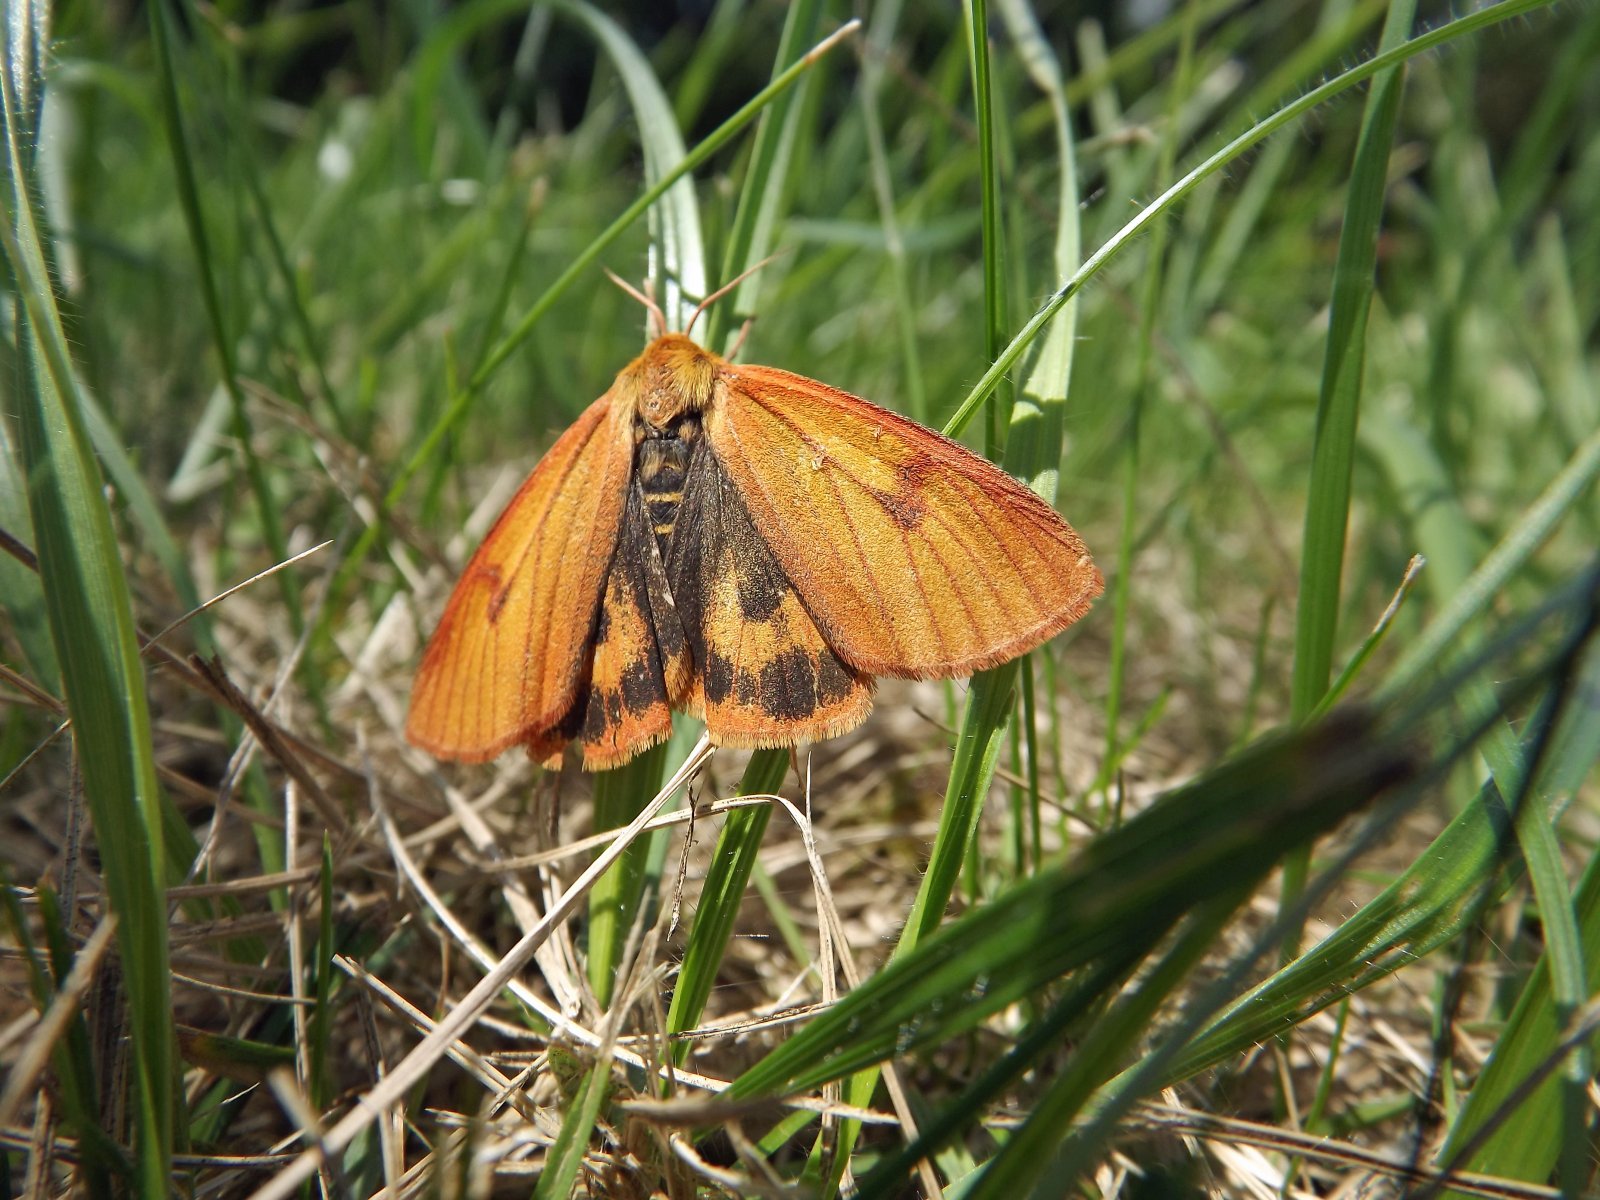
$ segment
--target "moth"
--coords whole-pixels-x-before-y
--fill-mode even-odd
[[[966,676],[1033,649],[1084,615],[1103,583],[1081,538],[1048,504],[999,468],[950,439],[849,393],[783,369],[730,362],[679,333],[662,333],[553,445],[516,493],[464,570],[426,650],[413,689],[406,732],[411,742],[441,758],[483,762],[516,745],[552,766],[571,742],[588,770],[615,767],[670,735],[673,709],[702,718],[713,743],[736,747],[784,746],[836,736],[857,726],[870,710],[875,675],[923,679]]]

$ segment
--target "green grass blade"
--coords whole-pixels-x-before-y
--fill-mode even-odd
[[[536,1200],[566,1200],[579,1193],[575,1188],[578,1173],[594,1132],[601,1107],[611,1087],[610,1062],[602,1059],[586,1071],[564,1118],[554,1143],[550,1148],[533,1194]]]
[[[597,880],[588,898],[589,922],[587,972],[591,989],[603,1007],[611,1002],[615,975],[626,937],[642,900],[653,845],[650,836],[636,839],[607,873]],[[660,789],[666,760],[667,745],[658,744],[616,769],[597,773],[594,788],[594,827],[597,832],[620,828],[628,824]]]
[[[769,804],[730,811],[719,836],[687,939],[665,1024],[669,1035],[678,1034],[696,1026],[713,989],[771,813]],[[737,795],[774,794],[780,787],[789,764],[789,752],[781,748],[754,751],[739,786]],[[685,1061],[692,1046],[685,1040],[673,1046],[673,1056],[679,1064]]]
[[[861,78],[858,93],[869,160],[869,169],[892,280],[897,327],[907,400],[905,409],[914,420],[925,423],[928,419],[924,371],[917,341],[917,307],[910,278],[906,242],[896,205],[895,188],[881,112],[881,94],[885,59],[889,56],[900,9],[899,0],[881,0],[869,25],[866,48],[861,61]]]
[[[1110,679],[1105,707],[1105,754],[1093,790],[1103,793],[1116,772],[1124,752],[1120,728],[1127,671],[1127,650],[1141,478],[1141,444],[1143,417],[1151,386],[1151,353],[1166,255],[1168,225],[1162,222],[1152,230],[1141,282],[1138,332],[1133,351],[1136,363],[1122,450],[1122,516],[1111,587],[1112,631],[1109,670]],[[1192,3],[1185,5],[1174,82],[1167,96],[1166,131],[1159,148],[1155,170],[1155,186],[1165,186],[1175,167],[1180,110],[1191,97],[1197,7]]]
[[[1346,537],[1366,353],[1366,325],[1375,283],[1377,242],[1404,79],[1399,67],[1375,75],[1370,86],[1350,179],[1334,277],[1328,336],[1319,396],[1303,542],[1291,702],[1292,717],[1303,721],[1313,712],[1327,690],[1331,676],[1342,589]],[[1415,0],[1393,0],[1388,11],[1380,49],[1389,50],[1402,46],[1415,18]]]
[[[1045,328],[1040,350],[1020,391],[1009,430],[1007,467],[1052,505],[1057,501],[1066,405],[1071,383],[1079,305],[1075,300],[1063,306]],[[1058,154],[1057,188],[1054,211],[1057,228],[1052,252],[1056,287],[1066,282],[1080,265],[1082,240],[1077,157],[1060,66],[1026,0],[998,0],[999,11],[1033,82],[1044,92],[1050,111]]]
[[[613,61],[627,93],[640,134],[646,181],[653,184],[668,176],[688,156],[671,105],[646,58],[613,20],[582,0],[550,0],[556,11],[565,11],[582,22]],[[658,203],[647,210],[652,260],[651,277],[663,285],[658,299],[668,320],[680,328],[686,323],[694,301],[706,294],[705,256],[698,205],[690,177],[685,173],[672,180]]]
[[[776,225],[787,206],[789,171],[793,161],[795,136],[807,83],[776,98],[759,119],[747,168],[724,248],[718,287],[751,269],[768,256]],[[819,0],[797,0],[787,6],[784,27],[771,74],[774,80],[797,61],[805,46],[814,38],[821,7]],[[760,283],[759,272],[739,286],[731,302],[720,305],[707,314],[706,345],[721,349],[732,320],[755,315]]]
[[[13,72],[28,61],[8,44],[0,77],[4,89],[7,193],[0,203],[0,239],[26,318],[19,422],[44,599],[73,728],[74,742],[100,851],[109,909],[119,917],[118,937],[128,998],[133,1102],[138,1131],[138,1188],[148,1196],[167,1195],[175,1136],[173,1040],[162,843],[162,800],[156,776],[144,679],[127,585],[100,474],[82,416],[82,406],[34,212],[23,145],[30,133],[19,104],[25,86]]]
[[[270,554],[280,562],[290,557],[278,504],[253,445],[253,433],[238,374],[234,344],[221,303],[214,258],[181,109],[166,0],[158,0],[149,6],[149,20],[157,62],[163,121],[181,207],[194,252],[199,288],[209,320],[212,342],[221,370],[221,381],[231,404],[232,433],[242,458],[260,526]],[[277,572],[274,581],[296,631],[300,630],[303,616],[294,571]]]
[[[48,39],[48,5],[29,2],[8,8],[4,19],[5,52],[11,59],[10,69],[21,74],[5,76],[18,101],[15,128],[8,128],[8,145],[12,153],[3,177],[11,184],[12,203],[22,202],[21,189],[36,168],[37,128],[42,115],[44,82],[42,50]],[[36,571],[10,553],[0,554],[0,593],[6,597],[5,613],[37,682],[55,696],[61,692],[60,666],[55,656],[41,582]],[[34,543],[23,452],[13,441],[9,422],[0,418],[0,529],[31,548]],[[10,270],[5,281],[9,290],[17,285]],[[19,939],[26,932],[18,925]]]
[[[1377,242],[1387,192],[1389,165],[1404,82],[1403,69],[1396,67],[1372,78],[1347,191],[1330,307],[1329,326],[1318,403],[1301,553],[1294,661],[1291,682],[1291,719],[1307,720],[1327,694],[1331,678],[1343,586],[1344,562],[1366,355],[1366,326],[1375,286]],[[1386,50],[1402,45],[1415,20],[1415,0],[1391,0],[1379,48]],[[1310,868],[1308,855],[1297,855],[1284,865],[1283,903],[1292,904],[1305,885]],[[1295,957],[1300,935],[1292,933],[1283,950],[1285,961]]]
[[[977,179],[980,195],[981,244],[983,268],[983,325],[985,360],[992,363],[1002,348],[1008,326],[1004,291],[1001,281],[1001,259],[1004,243],[1000,219],[998,166],[994,127],[994,107],[990,79],[989,33],[986,0],[963,0],[969,66],[978,136],[978,160]],[[986,426],[984,446],[988,458],[997,456],[999,421],[992,419]]]
[[[1438,1158],[1460,1169],[1515,1179],[1546,1180],[1562,1149],[1566,1127],[1563,1115],[1566,1080],[1552,1076],[1527,1096],[1517,1099],[1526,1079],[1545,1067],[1571,1021],[1573,992],[1584,998],[1600,989],[1600,854],[1592,854],[1571,900],[1578,920],[1584,977],[1574,985],[1556,983],[1557,966],[1549,956],[1535,965],[1489,1057]],[[1543,782],[1556,799],[1572,794],[1600,760],[1600,651],[1592,648],[1549,758]],[[1492,1130],[1487,1125],[1513,1100],[1516,1111]],[[1462,1152],[1479,1138],[1478,1147],[1462,1158]]]
[[[1272,869],[1283,853],[1334,824],[1407,769],[1407,754],[1368,718],[1349,713],[1299,734],[1265,741],[1094,841],[1072,863],[1043,871],[920,941],[733,1082],[730,1097],[799,1092],[958,1035],[992,1013],[1083,967],[1115,957],[1129,942],[1152,945],[1190,910]]]
[[[1004,742],[1005,728],[1012,709],[1012,693],[1018,670],[1017,662],[1011,662],[972,678],[933,848],[912,907],[894,952],[895,958],[912,951],[921,940],[938,927],[954,889],[977,826]]]
[[[198,609],[202,600],[187,561],[171,531],[158,501],[127,451],[122,433],[116,430],[95,398],[80,385],[84,419],[87,432],[112,486],[142,535],[146,545],[159,561],[184,611]],[[207,615],[200,611],[189,623],[197,648],[202,653],[212,652],[216,648]]]
[[[1528,1095],[1519,1095],[1527,1079],[1548,1067],[1552,1053],[1565,1036],[1577,1009],[1600,988],[1600,855],[1592,854],[1571,898],[1577,945],[1564,951],[1554,943],[1529,976],[1480,1076],[1453,1124],[1438,1160],[1456,1168],[1516,1180],[1541,1181],[1549,1177],[1564,1147],[1586,1144],[1582,1136],[1574,1138],[1568,1124],[1571,1072],[1548,1077]],[[1591,648],[1555,734],[1539,784],[1557,806],[1573,794],[1600,761],[1600,649]],[[1529,860],[1529,871],[1553,875],[1539,887],[1544,894],[1566,893],[1565,874],[1544,854]],[[1540,848],[1553,850],[1553,829]],[[1588,1077],[1579,1057],[1572,1065]],[[1508,1117],[1502,1110],[1513,1103],[1516,1109]]]

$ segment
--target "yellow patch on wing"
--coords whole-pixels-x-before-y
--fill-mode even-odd
[[[836,656],[734,497],[725,492],[701,549],[698,628],[687,632],[699,648],[699,669],[684,707],[703,718],[713,743],[742,747],[780,746],[836,736],[860,724],[871,708],[872,682]]]

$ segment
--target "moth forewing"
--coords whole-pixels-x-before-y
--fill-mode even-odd
[[[439,757],[482,762],[559,724],[575,699],[589,647],[589,635],[616,541],[631,467],[631,448],[619,442],[619,426],[609,392],[590,406],[550,449],[512,499],[463,570],[425,652],[413,689],[406,729],[409,740]]]

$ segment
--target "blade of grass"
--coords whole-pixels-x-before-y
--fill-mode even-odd
[[[611,1087],[611,1064],[609,1058],[601,1058],[584,1073],[581,1084],[562,1122],[554,1142],[550,1147],[533,1194],[536,1200],[565,1200],[580,1193],[575,1191],[577,1176],[595,1130],[601,1107]]]
[[[1330,681],[1339,610],[1355,448],[1366,354],[1366,325],[1375,283],[1377,241],[1404,78],[1399,67],[1375,75],[1368,95],[1352,169],[1332,287],[1328,335],[1318,404],[1305,525],[1291,701],[1293,719],[1307,719],[1327,690]],[[1416,15],[1413,0],[1396,0],[1390,6],[1380,46],[1384,51],[1402,45]]]
[[[173,1036],[165,914],[161,795],[155,772],[149,713],[129,594],[100,474],[82,416],[82,406],[32,204],[24,150],[29,122],[18,106],[28,86],[17,76],[44,47],[8,44],[0,70],[5,118],[7,194],[0,201],[0,238],[25,316],[19,422],[44,597],[97,841],[110,911],[116,915],[128,1001],[139,1187],[147,1196],[166,1195],[175,1136]],[[30,10],[13,10],[6,36],[18,38]]]
[[[1420,555],[1414,555],[1393,598],[1361,645],[1322,697],[1311,714],[1312,718],[1320,717],[1341,700],[1388,634],[1395,618],[1408,598],[1418,578],[1426,566],[1426,559]],[[1258,646],[1258,664],[1260,655]]]
[[[1485,1127],[1562,1040],[1572,1011],[1569,983],[1565,997],[1555,977],[1560,964],[1546,954],[1531,973],[1472,1090],[1453,1123],[1438,1160],[1461,1169],[1531,1182],[1546,1179],[1556,1164],[1564,1141],[1564,1080],[1552,1077],[1519,1103],[1515,1116],[1490,1131]],[[1600,649],[1591,648],[1583,675],[1555,738],[1542,783],[1554,799],[1572,795],[1600,758]],[[1600,988],[1600,855],[1592,853],[1571,901],[1579,921],[1580,961],[1587,971],[1575,990],[1586,998]],[[1462,1151],[1482,1135],[1478,1148],[1462,1158]]]
[[[1070,389],[1079,307],[1075,300],[1064,305],[1045,328],[1042,345],[1018,397],[1007,440],[1007,467],[1052,505],[1058,497],[1065,408]],[[1049,104],[1058,154],[1053,269],[1057,287],[1063,285],[1080,265],[1082,239],[1076,151],[1060,66],[1026,0],[998,0],[999,10],[1026,70]]]
[[[922,423],[927,420],[927,403],[921,358],[917,347],[915,306],[908,270],[905,240],[896,208],[893,180],[880,109],[880,94],[884,61],[891,52],[892,41],[901,6],[900,0],[881,0],[875,10],[861,58],[861,78],[858,92],[869,159],[869,170],[892,281],[894,303],[909,416]]]
[[[514,287],[523,272],[530,239],[539,210],[543,207],[546,189],[536,185],[524,207],[519,228],[508,253],[493,298],[485,311],[484,322],[474,361],[480,361],[488,353],[494,333],[499,327],[509,305]],[[455,466],[450,455],[441,453],[434,458],[421,503],[423,521],[436,517],[439,497],[448,476]],[[447,374],[446,395],[455,391],[455,373],[452,368]]]
[[[653,837],[642,837],[629,846],[614,868],[597,881],[589,896],[588,957],[587,970],[590,986],[602,1007],[611,1003],[616,970],[625,940],[643,897]],[[593,803],[595,832],[619,828],[633,819],[642,805],[659,789],[666,761],[667,745],[655,745],[619,768],[598,773],[595,777]]]
[[[730,811],[720,833],[685,946],[666,1021],[668,1036],[679,1034],[697,1025],[713,988],[771,813],[770,805],[764,805]],[[753,753],[736,793],[742,796],[772,794],[781,786],[789,762],[789,750],[769,749]],[[679,1064],[685,1062],[692,1046],[686,1039],[673,1044],[673,1057]]]
[[[747,168],[724,249],[717,286],[753,269],[770,254],[774,228],[787,207],[789,169],[793,160],[795,135],[808,81],[798,88],[776,97],[759,118]],[[814,38],[822,5],[816,0],[799,0],[787,6],[784,26],[771,74],[774,80],[797,61],[804,46]],[[759,271],[739,286],[730,304],[719,305],[708,314],[706,345],[722,347],[732,318],[754,315],[761,280]]]
[[[1139,491],[1142,480],[1141,453],[1141,426],[1150,386],[1151,354],[1165,261],[1168,224],[1158,222],[1151,232],[1139,304],[1139,329],[1134,348],[1135,368],[1122,455],[1122,519],[1115,567],[1112,571],[1112,629],[1108,688],[1105,713],[1106,741],[1103,761],[1092,790],[1102,794],[1109,785],[1122,755],[1120,724],[1127,670],[1127,641],[1132,593]],[[1180,112],[1191,97],[1194,47],[1198,29],[1197,7],[1192,1],[1184,6],[1175,77],[1168,94],[1166,129],[1157,153],[1155,186],[1164,187],[1175,169]]]
[[[1328,335],[1319,395],[1303,537],[1291,699],[1291,718],[1307,720],[1329,689],[1343,585],[1344,560],[1366,352],[1366,327],[1375,284],[1377,246],[1404,77],[1398,66],[1374,76],[1366,102],[1348,188],[1332,290]],[[1402,47],[1415,19],[1415,0],[1390,0],[1379,50]],[[1311,867],[1307,851],[1285,863],[1282,904],[1292,904],[1304,886]],[[1284,962],[1299,952],[1297,933],[1283,947]]]
[[[1012,710],[1012,692],[1019,668],[1016,660],[972,678],[934,843],[910,912],[890,958],[890,965],[915,951],[916,947],[938,928],[975,839],[982,810],[1004,744],[1007,721]],[[848,1081],[845,1100],[856,1107],[869,1107],[881,1073],[873,1061]],[[859,1131],[858,1122],[842,1121],[830,1184],[834,1191]]]
[[[984,312],[983,335],[985,361],[993,362],[1003,346],[1008,323],[1005,308],[1005,294],[1001,280],[1001,258],[1004,244],[1000,220],[998,166],[995,143],[993,98],[991,92],[988,18],[986,0],[962,0],[974,109],[978,133],[978,177],[980,208]],[[986,457],[997,458],[999,442],[999,415],[991,412],[984,439]]]
[[[1242,879],[1266,874],[1288,848],[1334,824],[1409,767],[1408,754],[1368,716],[1347,712],[1328,723],[1263,742],[1096,839],[1068,864],[1044,870],[894,956],[886,967],[732,1082],[729,1098],[798,1092],[947,1039],[1070,972],[1115,957],[1130,940],[1153,945],[1183,916],[1212,897],[1236,892]]]
[[[643,149],[646,180],[652,183],[667,176],[687,155],[672,107],[646,58],[614,21],[583,0],[546,0],[556,11],[568,13],[586,27],[616,66],[630,101]],[[658,203],[646,211],[652,262],[650,277],[659,279],[663,289],[659,301],[665,314],[681,328],[694,305],[685,297],[699,298],[707,294],[704,248],[698,206],[691,179],[686,172],[673,180]]]
[[[147,9],[155,54],[163,122],[180,203],[195,256],[195,267],[224,387],[230,403],[233,435],[240,454],[262,532],[270,556],[279,563],[290,557],[279,509],[264,468],[254,449],[252,428],[238,375],[233,338],[221,305],[213,255],[181,109],[169,27],[168,0],[155,0]],[[277,572],[275,581],[296,635],[302,631],[303,620],[296,572]]]

